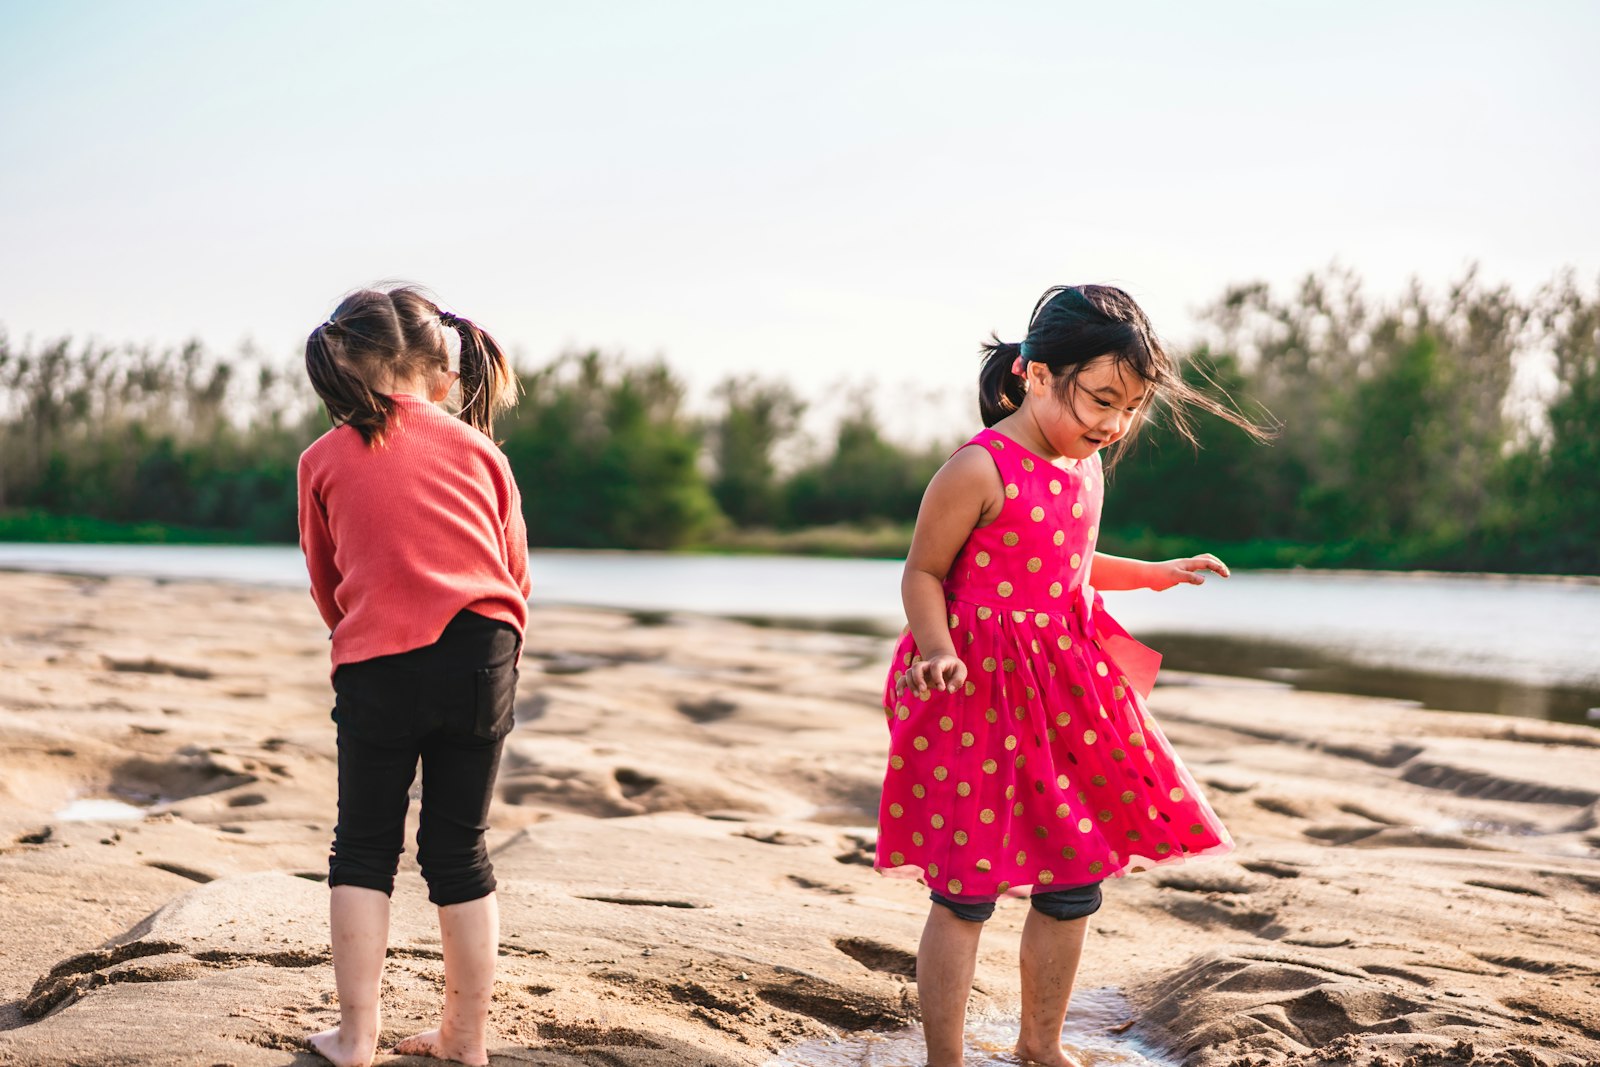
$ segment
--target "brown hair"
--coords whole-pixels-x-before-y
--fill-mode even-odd
[[[503,351],[493,338],[472,321],[443,310],[417,287],[405,286],[386,291],[363,289],[345,296],[328,320],[313,330],[306,342],[306,368],[313,386],[335,425],[350,425],[370,444],[382,443],[395,402],[375,387],[383,383],[413,378],[429,370],[447,371],[450,362],[447,329],[459,334],[461,407],[459,417],[485,434],[492,435],[493,416],[515,402],[519,384]]]
[[[1147,316],[1129,294],[1119,288],[1103,285],[1055,286],[1044,293],[1034,307],[1026,339],[1019,344],[1002,342],[996,337],[983,346],[984,361],[979,376],[979,405],[984,424],[989,427],[1021,406],[1024,380],[1010,371],[1017,357],[1047,365],[1054,377],[1057,396],[1069,404],[1079,374],[1091,361],[1106,355],[1148,384],[1165,409],[1175,434],[1195,445],[1191,408],[1200,409],[1235,425],[1257,440],[1265,440],[1271,433],[1240,413],[1222,390],[1196,365],[1196,372],[1218,395],[1189,386],[1152,328]],[[1144,418],[1140,417],[1124,440],[1130,442]]]

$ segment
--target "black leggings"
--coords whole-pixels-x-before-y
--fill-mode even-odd
[[[1087,917],[1099,910],[1102,902],[1101,883],[1096,882],[1083,885],[1066,887],[1058,890],[1035,892],[1030,898],[1031,907],[1053,919],[1064,921]],[[987,921],[995,911],[995,900],[991,898],[972,898],[954,899],[932,890],[929,895],[931,901],[946,908],[962,920],[981,923]]]
[[[422,799],[416,854],[433,903],[442,906],[474,900],[493,892],[496,884],[484,841],[488,811],[504,737],[512,726],[520,640],[513,626],[464,611],[457,614],[432,646],[339,666],[332,677],[336,700],[332,715],[338,726],[338,820],[330,859],[329,884],[365,887],[391,894],[401,852],[410,792],[419,759],[422,767]]]

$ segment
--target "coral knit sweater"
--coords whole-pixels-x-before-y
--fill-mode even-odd
[[[305,450],[298,465],[299,534],[310,577],[312,597],[331,631],[333,667],[427,646],[437,640],[452,617],[462,609],[511,624],[521,636],[527,621],[527,540],[519,493],[506,458],[487,436],[420,397],[399,394],[382,445],[368,446],[357,430],[344,425],[328,431]]]

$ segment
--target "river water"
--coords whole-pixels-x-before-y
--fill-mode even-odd
[[[1600,645],[1600,580],[1323,572],[1266,572],[1210,580],[1202,587],[1106,594],[1107,607],[1132,632],[1164,653],[1168,669],[1252,676],[1302,687],[1412,700],[1424,706],[1584,722],[1600,717]],[[689,612],[888,634],[900,630],[898,561],[796,557],[688,555],[635,552],[535,551],[530,559],[535,604],[575,604],[651,612]],[[305,588],[307,578],[295,546],[42,545],[0,544],[0,567],[88,574],[224,580]]]

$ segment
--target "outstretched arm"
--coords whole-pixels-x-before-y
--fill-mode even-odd
[[[1225,564],[1212,554],[1206,553],[1191,557],[1155,562],[1143,561],[1096,552],[1093,559],[1092,580],[1095,588],[1104,591],[1143,589],[1162,591],[1180,584],[1202,585],[1206,579],[1206,572],[1213,572],[1225,578],[1231,574]]]

